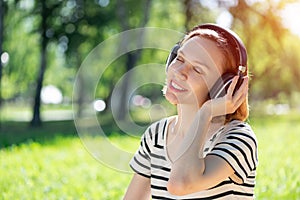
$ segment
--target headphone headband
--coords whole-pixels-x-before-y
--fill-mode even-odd
[[[215,24],[208,23],[199,26],[196,28],[204,29],[208,29],[213,30],[222,35],[227,39],[229,43],[236,47],[239,56],[239,60],[238,67],[242,72],[245,72],[247,64],[247,52],[245,47],[242,41],[238,35],[234,32],[229,29],[225,28]]]
[[[247,63],[247,52],[245,47],[242,41],[238,35],[229,29],[221,27],[221,26],[214,24],[210,23],[206,23],[198,26],[191,31],[199,29],[207,29],[212,30],[223,36],[232,47],[235,47],[237,54],[239,58],[237,64],[238,74],[242,76],[242,74],[246,71]],[[166,66],[166,70],[168,70],[168,67],[173,60],[174,60],[177,55],[177,52],[181,45],[177,44],[176,44],[172,49],[170,54],[167,59]]]

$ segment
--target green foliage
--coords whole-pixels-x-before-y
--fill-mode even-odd
[[[5,40],[3,50],[7,52],[10,56],[9,63],[5,65],[3,71],[2,94],[4,99],[9,99],[14,97],[18,97],[22,96],[26,98],[30,95],[31,90],[34,83],[33,81],[36,74],[39,60],[38,61],[39,50],[37,47],[39,38],[37,34],[31,32],[33,28],[32,26],[35,22],[37,18],[33,17],[27,18],[26,20],[22,20],[26,15],[21,12],[14,12],[12,7],[7,14],[5,19],[7,19],[5,25]]]
[[[252,80],[250,84],[250,101],[259,101],[271,98],[291,104],[296,108],[299,104],[296,97],[300,91],[299,84],[295,84],[300,78],[300,58],[298,54],[300,38],[289,33],[283,26],[279,14],[286,4],[293,1],[258,1],[252,4],[244,0],[233,3],[218,0],[210,1],[205,0],[197,1],[166,1],[152,0],[151,5],[149,20],[146,26],[167,28],[184,32],[188,28],[203,22],[215,22],[223,11],[229,11],[233,17],[232,27],[241,37],[245,43],[248,51],[249,69],[252,74]],[[120,1],[124,7],[120,7],[117,1],[109,1],[108,6],[102,3],[106,1],[80,1],[68,0],[56,2],[52,0],[46,2],[49,13],[49,20],[47,21],[49,28],[47,36],[50,42],[47,48],[48,64],[45,76],[44,85],[52,84],[61,89],[66,99],[72,99],[73,86],[76,73],[78,69],[91,50],[103,41],[122,31],[119,13],[120,9],[124,11],[129,28],[139,27],[144,16],[143,9],[144,1],[137,2],[132,0]],[[7,1],[8,8],[5,18],[4,51],[8,52],[10,56],[9,63],[4,67],[2,81],[2,95],[5,100],[24,100],[30,103],[34,93],[35,79],[40,61],[40,52],[39,43],[40,39],[38,26],[40,21],[39,10],[40,1],[11,1]],[[95,92],[96,97],[108,100],[115,85],[125,72],[126,54],[117,59],[108,67],[103,75]],[[156,49],[150,50],[142,50],[141,58],[136,66],[149,63],[159,63],[164,64],[168,52]],[[151,97],[153,102],[157,102],[161,99],[158,87],[149,85],[143,87],[138,90],[143,96]],[[158,41],[165,44],[170,44],[168,36],[160,35],[165,40]],[[215,4],[215,9],[209,8],[208,3]],[[145,73],[141,76],[154,76],[150,73]],[[106,50],[111,51],[112,48]]]
[[[0,198],[4,200],[13,199],[105,199],[120,199],[123,195],[130,181],[131,175],[111,169],[95,160],[86,150],[79,138],[75,136],[73,126],[71,122],[53,122],[49,123],[45,123],[43,129],[36,129],[30,128],[18,123],[6,123],[2,124],[0,139],[2,144],[5,133],[7,135],[13,134],[12,140],[18,141],[18,137],[25,135],[33,139],[0,149],[0,169],[1,181],[0,186],[1,194]],[[300,129],[299,121],[300,115],[290,115],[288,116],[268,116],[251,118],[249,121],[257,136],[259,149],[259,165],[257,169],[257,181],[255,189],[256,199],[300,199],[300,169],[299,171],[300,160],[298,154],[298,133]],[[106,138],[116,145],[131,152],[135,151],[139,144],[139,139],[126,136],[121,136],[115,133]],[[50,137],[42,138],[37,136],[47,135]],[[2,133],[3,127],[7,127],[6,131]],[[97,138],[100,140],[105,140],[105,138]]]

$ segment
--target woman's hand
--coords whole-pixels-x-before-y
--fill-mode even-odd
[[[243,102],[246,98],[248,93],[248,82],[249,78],[244,76],[243,81],[243,82],[239,89],[233,94],[235,88],[238,81],[239,76],[235,76],[232,81],[228,89],[227,94],[223,97],[215,99],[211,99],[205,102],[201,108],[200,110],[203,109],[210,114],[211,118],[228,114],[230,114],[236,111],[237,109]]]

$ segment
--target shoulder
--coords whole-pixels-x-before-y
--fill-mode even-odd
[[[173,116],[169,117],[163,118],[162,119],[152,123],[153,124],[150,124],[142,136],[142,140],[150,142],[154,144],[159,142],[157,141],[164,140],[166,132],[167,132],[168,125],[170,121],[175,117]]]
[[[152,124],[149,125],[145,132],[145,134],[152,138],[153,137],[156,135],[162,134],[166,131],[168,123],[173,119],[174,119],[175,116],[171,116],[171,117],[162,118],[162,119],[152,123]]]
[[[248,142],[246,143],[250,143],[253,145],[257,148],[257,139],[255,134],[250,125],[246,122],[241,121],[237,120],[233,120],[224,126],[223,135],[224,138],[230,139],[243,140]]]
[[[211,154],[219,156],[226,160],[231,166],[234,170],[236,175],[244,181],[248,179],[249,177],[254,176],[256,168],[258,164],[257,139],[251,127],[248,123],[236,120],[234,120],[225,125],[221,131],[220,136],[218,140],[212,150],[209,154]]]

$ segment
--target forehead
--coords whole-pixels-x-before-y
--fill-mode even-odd
[[[223,55],[221,51],[217,46],[216,43],[206,38],[198,36],[194,36],[186,41],[178,51],[179,56],[181,53],[188,61],[192,63],[199,62],[204,64],[211,68],[215,68],[222,72],[223,60],[224,59]]]

